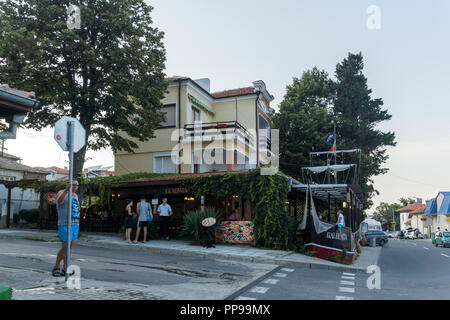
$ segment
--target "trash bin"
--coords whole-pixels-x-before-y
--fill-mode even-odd
[[[11,300],[12,296],[12,289],[7,287],[1,287],[0,285],[0,300]]]

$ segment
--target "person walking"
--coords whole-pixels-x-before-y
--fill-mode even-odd
[[[66,188],[58,192],[56,198],[56,205],[58,216],[58,227],[59,239],[62,245],[57,255],[55,266],[52,271],[52,275],[56,277],[59,276],[65,276],[67,268],[66,263],[66,259],[67,243],[70,242],[70,251],[72,251],[74,241],[77,240],[79,231],[80,209],[77,193],[78,187],[78,180],[72,180],[72,193],[71,197],[68,196],[70,185],[68,182]],[[71,225],[71,230],[70,239],[67,239],[67,235],[69,206],[70,200],[72,204]],[[61,261],[63,261],[63,269],[60,270]]]
[[[171,207],[167,202],[167,197],[163,198],[163,203],[158,207],[157,212],[159,214],[160,218],[160,226],[161,238],[167,240],[169,240],[169,231],[168,226],[169,222],[169,218],[173,213]]]
[[[131,243],[130,236],[131,238],[131,233],[133,226],[133,218],[135,214],[133,213],[131,209],[133,205],[133,201],[129,199],[127,199],[126,202],[127,204],[125,210],[125,217],[126,237],[126,241],[127,243]]]
[[[345,227],[345,221],[343,213],[340,209],[337,213],[338,217],[337,220],[337,224],[339,231],[340,235],[342,235],[342,228]]]
[[[140,229],[143,228],[144,234],[143,243],[146,243],[147,239],[148,216],[148,212],[150,209],[150,205],[146,201],[146,199],[143,195],[140,199],[140,201],[137,205],[138,224],[136,234],[135,240],[132,242],[137,244],[140,233]]]

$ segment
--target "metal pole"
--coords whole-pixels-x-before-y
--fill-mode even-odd
[[[70,258],[71,236],[71,230],[72,198],[72,194],[73,172],[73,152],[74,142],[73,144],[74,136],[74,129],[75,123],[69,120],[67,128],[67,135],[68,139],[67,140],[69,152],[69,185],[70,183],[68,198],[68,217],[67,222],[68,220],[67,230],[66,253],[66,271],[65,280],[67,281],[69,276]]]

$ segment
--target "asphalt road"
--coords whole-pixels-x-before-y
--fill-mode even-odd
[[[367,284],[369,278],[373,274],[355,273],[347,273],[335,271],[294,268],[283,268],[275,271],[261,281],[257,281],[228,298],[235,299],[276,300],[374,300],[406,300],[439,299],[446,300],[450,299],[450,248],[434,247],[429,240],[390,240],[382,250],[378,263],[380,270],[380,289],[368,289]]]
[[[380,289],[368,290],[367,281],[371,274],[342,272],[329,270],[280,267],[273,265],[185,257],[150,253],[145,251],[127,251],[77,245],[74,250],[73,260],[81,269],[83,286],[119,288],[116,295],[108,295],[109,298],[127,299],[132,293],[142,299],[188,299],[199,300],[208,299],[261,300],[369,300],[450,299],[450,248],[435,247],[427,240],[391,240],[382,250],[378,264],[380,271]],[[56,280],[50,274],[59,244],[26,240],[12,240],[0,239],[0,285],[12,287],[24,291],[51,285]],[[88,298],[105,298],[104,293]],[[44,294],[33,298],[53,298]],[[123,289],[124,294],[119,293]]]
[[[81,270],[82,287],[92,287],[105,286],[130,290],[140,288],[150,294],[145,297],[152,299],[222,299],[244,286],[275,268],[273,265],[195,258],[151,253],[146,251],[112,249],[75,245],[73,250],[72,263],[78,265]],[[48,287],[62,281],[64,277],[56,278],[51,276],[51,271],[53,267],[60,244],[56,242],[45,242],[26,240],[0,239],[0,285],[22,290],[31,288]]]

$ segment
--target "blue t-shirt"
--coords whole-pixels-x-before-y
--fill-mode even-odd
[[[69,202],[68,203],[69,196],[66,196],[63,203],[59,205],[58,201],[56,201],[56,205],[58,214],[58,226],[65,226],[68,224],[68,220]],[[72,213],[71,218],[72,216],[71,223],[73,225],[79,225],[80,213],[80,208],[78,198],[79,197],[75,194],[72,198]]]
[[[148,217],[149,203],[147,202],[139,202],[138,205],[140,206],[140,210],[139,215],[138,222],[143,222],[148,221]]]

